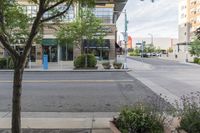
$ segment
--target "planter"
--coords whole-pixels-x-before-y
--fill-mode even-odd
[[[111,65],[107,66],[109,65],[103,65],[103,68],[106,69],[110,69],[111,67]]]
[[[103,68],[106,69],[110,69],[111,67],[110,62],[104,62],[106,63],[102,63]]]
[[[114,69],[121,69],[122,67],[122,63],[114,63],[113,65]]]
[[[177,118],[173,118],[170,122],[170,126],[165,126],[164,129],[164,133],[171,133],[176,132],[178,131],[175,131],[177,126],[179,125],[180,120]],[[113,122],[114,121],[110,121],[110,129],[112,132],[113,133],[121,133],[118,128],[117,128]],[[178,132],[180,133],[188,133],[182,130]]]
[[[97,65],[96,67],[88,67],[78,68],[74,68],[74,70],[94,70],[98,69]]]
[[[113,122],[114,121],[110,121],[110,128],[112,132],[113,133],[121,133],[118,129]]]

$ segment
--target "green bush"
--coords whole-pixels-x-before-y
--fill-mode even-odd
[[[132,108],[126,108],[122,110],[118,118],[114,118],[114,120],[113,122],[119,130],[123,133],[164,133],[164,118],[160,115],[156,113],[154,113],[147,108],[141,105],[140,106],[136,106]]]
[[[87,56],[83,55],[80,55],[82,56],[78,56],[74,61],[74,64],[75,68],[85,68],[85,57]],[[90,68],[95,68],[97,63],[95,56],[91,54],[88,54],[87,57],[87,67]]]
[[[80,55],[82,56],[78,56],[74,61],[74,64],[75,68],[81,68],[85,66],[85,58],[84,57],[86,56]]]
[[[140,51],[136,49],[137,50],[132,51],[134,52],[129,52],[129,56],[140,56]]]
[[[198,63],[200,59],[196,57],[194,59],[194,63]]]
[[[198,64],[200,64],[200,60],[199,58]]]
[[[179,117],[181,118],[180,122],[180,126],[176,129],[179,131],[183,130],[187,132],[188,133],[200,133],[200,107],[198,99],[200,99],[200,92],[196,92],[198,93],[192,93],[194,94],[190,97],[183,96],[181,99],[182,101],[183,108],[178,110],[180,110],[180,112]]]
[[[129,52],[129,56],[135,56],[135,55],[132,51],[130,54]]]
[[[7,59],[5,58],[0,58],[0,69],[6,69],[7,67]]]
[[[93,54],[89,54],[87,55],[88,59],[88,67],[91,68],[95,68],[97,63],[97,61],[94,55]]]

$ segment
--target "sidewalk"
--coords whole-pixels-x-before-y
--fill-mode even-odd
[[[113,117],[117,115],[117,113],[115,112],[94,112],[96,113],[88,112],[81,113],[69,112],[60,112],[62,113],[56,112],[22,112],[22,128],[25,129],[52,129],[50,130],[57,129],[64,129],[69,131],[72,130],[78,130],[82,129],[87,130],[91,130],[95,133],[99,132],[104,133],[111,133],[110,130],[109,121],[111,121]],[[1,112],[0,113],[0,130],[3,129],[10,129],[11,127],[11,113]]]
[[[132,58],[128,56],[127,59],[127,63],[128,69],[133,70],[151,70],[155,68],[151,65],[143,62],[142,57],[141,60],[142,61],[130,60]],[[124,55],[119,56],[117,57],[117,61],[122,62],[124,62],[125,58]]]
[[[128,70],[122,69],[113,69],[115,68],[108,69],[104,69],[102,65],[102,62],[106,62],[104,61],[97,61],[97,69],[74,69],[73,61],[62,61],[58,62],[50,62],[48,65],[48,69],[43,69],[43,68],[42,64],[38,64],[33,62],[31,62],[27,68],[26,67],[24,71],[29,72],[55,72],[53,71],[57,72],[61,71],[61,72],[63,71],[70,72],[74,71],[72,72],[123,72]],[[12,71],[14,70],[6,69],[0,69],[0,73],[1,71],[3,72],[7,72]],[[110,60],[111,64],[113,61],[114,60]]]

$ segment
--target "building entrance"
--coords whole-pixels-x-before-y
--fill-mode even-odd
[[[43,46],[43,54],[49,55],[48,56],[48,62],[57,62],[58,60],[58,56],[57,52],[58,50],[57,46]]]

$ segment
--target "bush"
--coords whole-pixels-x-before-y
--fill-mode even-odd
[[[75,68],[85,68],[85,57],[87,56],[83,55],[80,55],[82,56],[78,56],[74,61],[74,64]],[[87,57],[87,67],[90,68],[95,68],[97,63],[95,56],[91,54],[88,54]]]
[[[114,62],[113,63],[113,67],[116,69],[121,69],[122,65],[122,63]]]
[[[134,56],[134,53],[132,51],[130,54],[129,52],[129,56]]]
[[[111,67],[110,62],[106,62],[102,63],[102,65],[104,68],[105,69],[110,69]]]
[[[97,63],[97,61],[94,55],[93,54],[89,54],[87,55],[88,59],[88,67],[91,68],[95,68]]]
[[[198,64],[200,64],[200,60],[199,58]]]
[[[119,130],[123,133],[164,133],[164,117],[161,117],[160,115],[149,110],[148,108],[141,105],[139,107],[139,105],[132,108],[126,108],[122,110],[118,118],[114,118],[114,120],[113,122]]]
[[[183,96],[182,99],[181,97],[183,107],[182,109],[178,109],[180,110],[179,114],[180,120],[180,126],[176,129],[179,131],[183,130],[187,132],[188,133],[200,133],[200,104],[199,106],[200,93],[198,92],[196,93],[192,93],[194,94],[190,97]]]
[[[195,57],[194,59],[194,63],[197,63],[198,64],[200,60],[199,58]]]
[[[7,59],[5,58],[0,58],[0,69],[6,69],[7,67]]]

